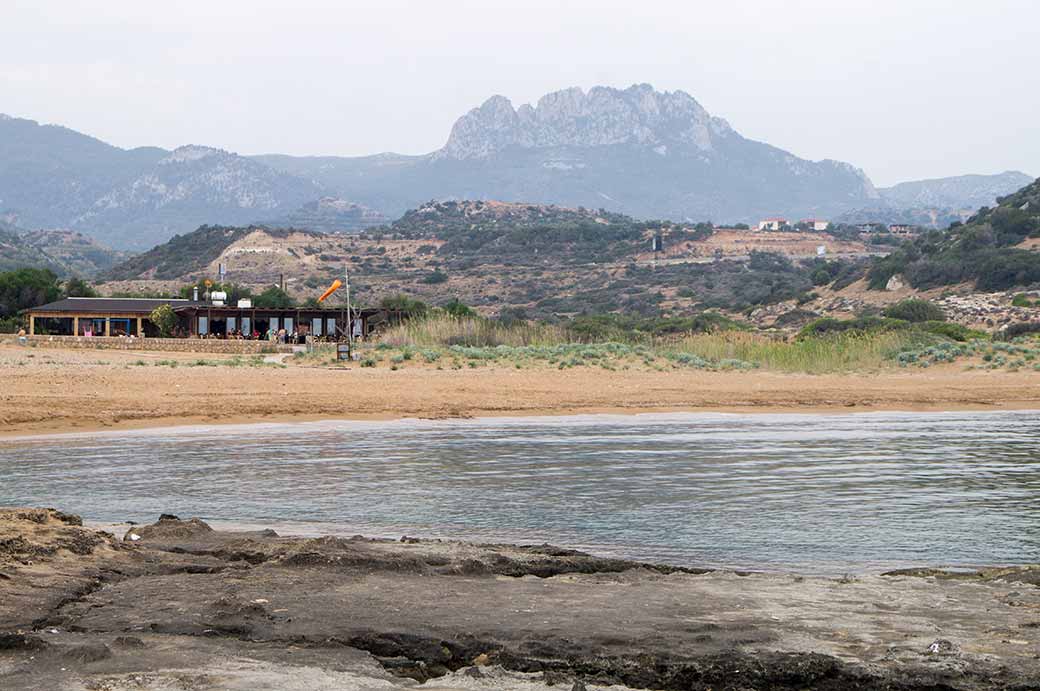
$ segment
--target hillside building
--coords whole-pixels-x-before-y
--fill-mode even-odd
[[[799,225],[803,225],[811,231],[820,232],[826,231],[830,225],[830,222],[826,220],[816,219],[802,219],[799,223]]]
[[[785,218],[777,217],[764,219],[758,223],[758,231],[765,231],[767,230],[778,231],[789,224]]]

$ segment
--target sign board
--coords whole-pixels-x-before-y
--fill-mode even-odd
[[[349,343],[338,343],[337,346],[337,360],[351,360],[351,351]]]
[[[252,308],[252,303],[251,299],[239,299],[237,302],[237,308]]]
[[[821,257],[826,255],[826,246],[824,245],[819,245],[816,250],[816,254]]]

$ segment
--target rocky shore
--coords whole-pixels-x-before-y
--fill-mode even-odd
[[[50,509],[0,509],[0,689],[113,691],[136,689],[577,689],[1040,689],[1040,568],[993,569],[967,574],[921,571],[839,579],[685,569],[597,557],[552,546],[483,545],[444,541],[282,537],[272,532],[221,532],[198,520],[164,516],[154,525],[133,527],[123,538],[83,527],[79,518]]]

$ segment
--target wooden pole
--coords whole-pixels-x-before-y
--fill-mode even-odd
[[[111,322],[110,318],[106,316],[105,319],[105,336],[108,337],[110,336],[110,322]]]
[[[73,336],[80,336],[79,325],[79,316],[73,318]]]
[[[348,349],[348,353],[352,359],[353,351],[353,319],[350,298],[350,289],[349,274],[346,266],[344,271],[347,309]]]
[[[29,322],[29,335],[31,336],[35,335],[35,316],[30,315]]]

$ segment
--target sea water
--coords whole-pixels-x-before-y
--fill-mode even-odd
[[[688,414],[546,417],[441,421],[334,422],[201,427],[11,439],[0,449],[0,505],[53,506],[98,521],[154,521],[161,512],[201,517],[218,525],[273,527],[281,532],[356,534],[556,544],[635,559],[683,565],[828,573],[861,572],[913,566],[959,567],[1040,562],[1040,412],[882,413],[839,415]]]

